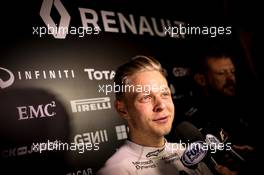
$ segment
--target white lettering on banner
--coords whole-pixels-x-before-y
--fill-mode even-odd
[[[14,83],[15,77],[14,79],[14,74],[9,70],[5,68],[1,67],[0,66],[0,70],[2,70],[8,73],[9,77],[9,79],[5,81],[1,79],[1,76],[0,79],[0,88],[4,89],[5,88],[9,87],[10,86]]]
[[[94,27],[99,27],[101,30],[102,28],[105,32],[120,33],[127,33],[125,26],[134,34],[142,35],[147,34],[153,36],[165,37],[168,34],[164,31],[166,30],[165,26],[172,26],[170,25],[179,26],[180,24],[184,25],[186,23],[179,21],[171,21],[167,19],[165,20],[164,19],[160,19],[160,24],[157,19],[153,17],[149,19],[150,18],[144,17],[146,16],[135,17],[131,14],[129,15],[129,19],[125,17],[126,16],[119,12],[109,11],[101,11],[101,16],[103,27],[101,28],[99,26],[98,24],[99,18],[99,13],[92,9],[84,8],[79,8],[82,23],[83,27],[89,27],[90,24]],[[180,35],[175,35],[174,36],[168,35],[174,38],[185,38],[184,34]],[[137,23],[135,21],[135,19],[138,19]],[[112,26],[111,28],[109,25],[110,23]],[[160,28],[161,32],[157,29]],[[135,26],[137,25],[135,24],[139,24],[139,26]],[[158,26],[157,24],[159,24],[159,27]],[[118,24],[120,25],[115,25]]]
[[[51,110],[56,107],[55,101],[52,101],[52,102],[45,105],[43,104],[36,106],[38,107],[31,106],[33,105],[27,106],[23,106],[17,107],[19,116],[18,120],[24,120],[38,118],[52,117],[53,116],[57,113]]]
[[[33,153],[33,152],[37,152],[33,149],[33,146],[30,147],[26,146],[20,146],[22,147],[13,148],[2,150],[1,151],[1,157],[5,158],[10,157],[21,156]]]
[[[65,38],[67,33],[65,32],[58,32],[58,29],[59,28],[59,29],[63,27],[64,29],[65,27],[68,28],[69,26],[70,20],[71,18],[69,14],[65,8],[60,0],[54,0],[54,3],[53,0],[43,0],[43,2],[40,11],[40,15],[44,22],[47,26],[51,26],[52,29],[55,29],[52,33],[55,38],[59,38],[60,39]],[[56,9],[59,14],[60,14],[60,18],[59,27],[57,28],[57,26],[53,20],[50,15],[51,13],[52,7],[53,3],[54,5],[53,9]]]
[[[123,140],[128,138],[128,134],[129,128],[125,125],[117,125],[119,126],[115,126],[117,138],[117,140]]]
[[[163,37],[168,36],[175,38],[185,38],[184,34],[179,34],[172,36],[167,34],[166,30],[166,26],[179,26],[180,24],[184,25],[186,23],[179,21],[173,21],[166,19],[157,19],[153,17],[149,18],[145,16],[141,16],[137,17],[132,14],[127,15],[127,16],[119,12],[100,10],[100,12],[96,12],[94,9],[86,8],[78,7],[81,19],[82,27],[87,28],[91,27],[102,30],[106,32],[117,33],[127,33],[127,28],[132,34],[139,35],[146,35]],[[43,2],[40,11],[40,15],[47,27],[48,26],[52,26],[49,28],[57,29],[50,33],[56,38],[61,39],[65,39],[68,32],[59,32],[58,29],[63,28],[70,29],[69,25],[70,23],[71,17],[69,13],[64,6],[60,0],[56,0],[53,2],[53,0],[43,0]],[[57,27],[50,15],[53,4],[60,15],[60,19],[59,26]],[[33,28],[34,32],[33,34],[37,32],[36,26]],[[97,25],[102,23],[102,26]]]
[[[78,112],[93,111],[98,110],[111,109],[110,97],[104,97],[102,98],[95,98],[87,99],[75,100],[71,101],[72,112]]]
[[[84,71],[85,72],[89,73],[88,74],[88,78],[91,80],[103,80],[101,79],[109,80],[113,79],[115,75],[115,71],[111,70],[112,71],[108,70],[101,70],[103,71],[96,70],[96,71],[93,69],[89,68],[85,68]]]
[[[92,144],[104,142],[108,142],[108,135],[106,130],[105,129],[103,130],[99,130],[91,132],[84,133],[75,135],[74,140],[75,143],[92,143]]]
[[[190,69],[189,68],[179,67],[174,67],[173,70],[173,75],[176,77],[183,77],[189,75],[190,75]]]
[[[55,70],[36,70],[18,71],[15,73],[13,73],[9,70],[5,68],[0,67],[0,71],[2,70],[9,75],[9,79],[7,80],[3,80],[1,76],[0,79],[0,88],[6,88],[10,86],[14,83],[16,77],[19,80],[47,80],[68,79],[75,79],[76,75],[75,76],[75,72],[73,69]],[[89,79],[90,80],[111,80],[113,79],[115,75],[115,71],[113,70],[97,70],[90,68],[83,68],[84,72],[86,72]]]
[[[115,26],[116,22],[114,19],[112,19],[108,18],[107,16],[115,17],[113,16],[115,16],[114,12],[108,11],[101,11],[101,13],[103,21],[103,25],[105,29],[105,31],[111,32],[115,32],[117,33],[120,31],[116,28],[108,26],[110,25],[108,24],[114,24]]]
[[[74,70],[41,70],[43,71],[37,70],[33,70],[35,71],[23,71],[25,72],[18,71],[18,79],[21,80],[25,79],[23,80],[44,79],[60,79],[64,78],[67,79],[71,78],[74,79],[75,77],[75,75]]]
[[[78,170],[76,172],[72,172],[65,174],[68,175],[93,175],[93,173],[92,168],[86,168],[88,169]]]

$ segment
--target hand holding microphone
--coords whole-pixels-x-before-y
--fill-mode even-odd
[[[184,152],[181,158],[182,163],[186,166],[192,168],[199,164],[197,163],[203,162],[213,171],[217,170],[216,171],[221,174],[226,174],[224,175],[230,174],[237,173],[236,171],[232,171],[230,170],[226,167],[218,164],[218,160],[222,165],[223,156],[224,155],[220,153],[224,153],[227,151],[237,158],[237,163],[241,162],[241,163],[245,161],[245,159],[235,151],[231,148],[231,143],[227,143],[225,144],[220,142],[215,136],[211,134],[207,134],[205,140],[201,133],[195,126],[188,122],[181,122],[176,128],[176,136],[182,141],[188,143],[190,143]],[[224,171],[227,170],[229,171]]]
[[[209,145],[213,145],[214,146],[214,150],[222,149],[220,148],[223,146],[219,140],[213,135],[211,134],[207,134],[206,136],[206,140],[205,138],[206,141]],[[228,147],[224,150],[229,151],[230,151],[232,155],[233,155],[238,159],[243,162],[245,162],[245,159],[234,150],[232,148],[230,145],[232,143],[228,143],[225,145]]]

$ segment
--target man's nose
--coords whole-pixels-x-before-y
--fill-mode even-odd
[[[158,96],[156,97],[155,98],[154,103],[155,103],[153,111],[156,112],[160,112],[164,110],[166,106],[162,98]]]
[[[233,72],[227,72],[226,75],[226,79],[229,80],[235,81],[236,80],[235,75]]]

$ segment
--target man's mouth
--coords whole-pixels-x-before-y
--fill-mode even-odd
[[[163,124],[167,123],[167,122],[169,118],[168,116],[162,116],[164,117],[159,117],[155,119],[153,119],[154,122],[159,124]]]
[[[231,86],[226,86],[225,89],[229,91],[235,91],[236,90],[235,86],[233,86],[229,85]]]

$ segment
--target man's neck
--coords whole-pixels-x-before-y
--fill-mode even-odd
[[[140,134],[133,134],[131,133],[129,137],[130,140],[135,143],[143,146],[154,147],[160,147],[164,146],[165,142],[165,139],[162,135],[161,137],[147,136],[146,135],[144,136]]]

